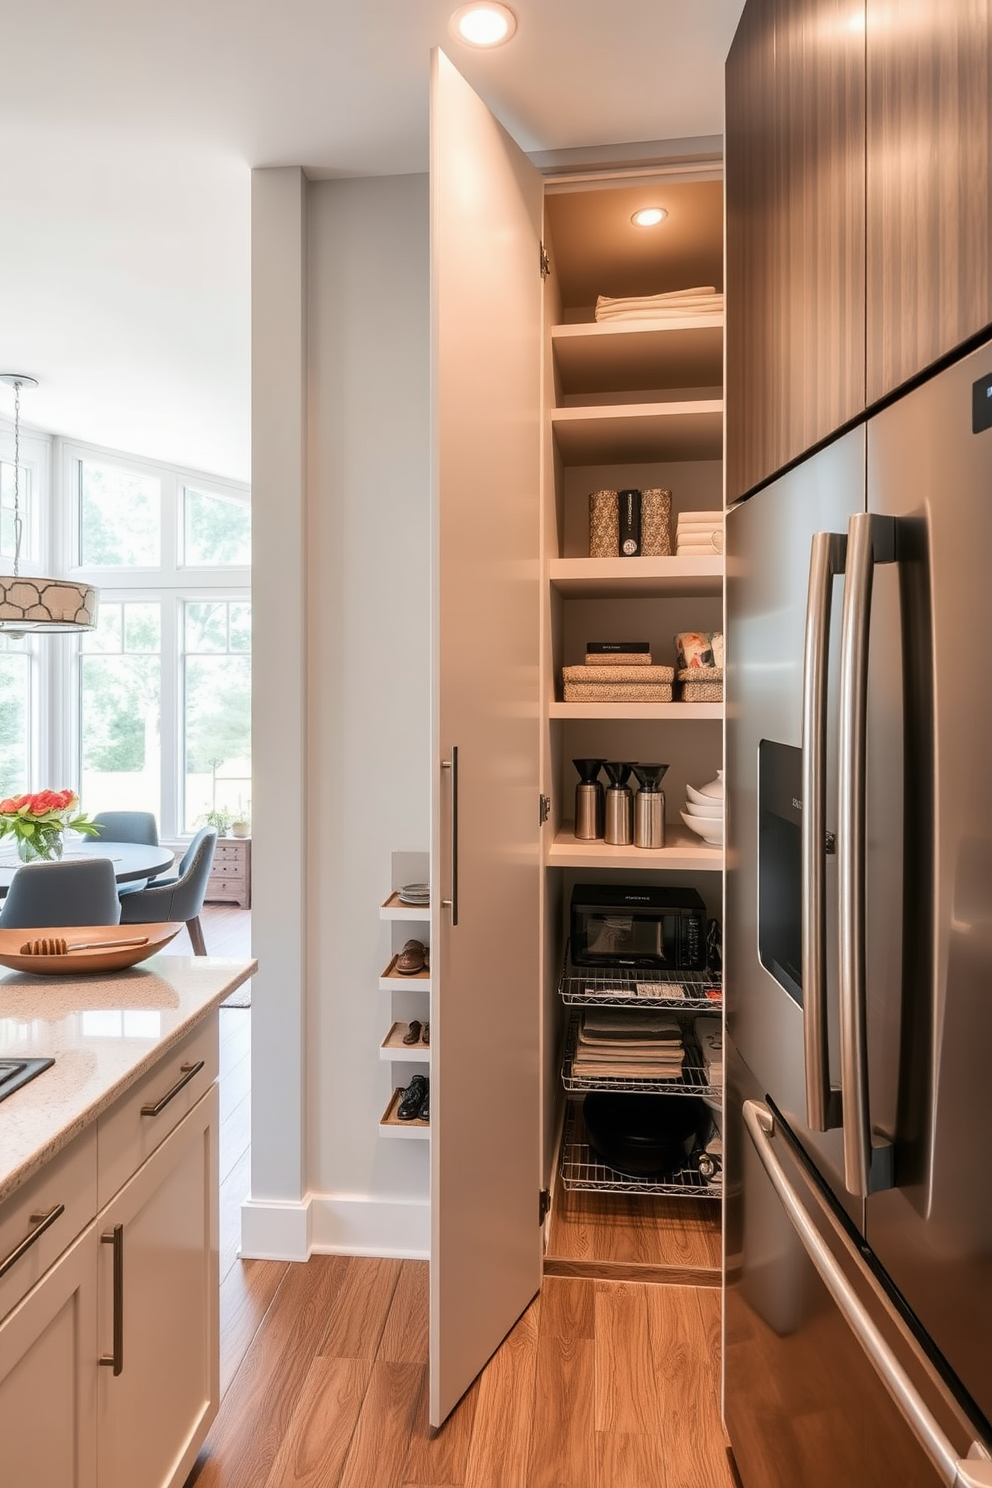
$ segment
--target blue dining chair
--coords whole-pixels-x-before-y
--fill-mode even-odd
[[[204,827],[196,834],[180,863],[177,877],[160,877],[148,887],[120,899],[121,923],[155,923],[169,921],[185,921],[195,955],[203,955],[207,953],[199,918],[210,873],[217,839],[216,828]]]
[[[95,841],[104,840],[111,842],[128,842],[155,845],[159,845],[158,825],[155,815],[149,811],[106,811],[95,814],[92,820],[101,829]],[[140,891],[152,880],[142,879],[118,886],[118,893],[123,895]]]
[[[121,914],[114,868],[111,859],[94,857],[69,861],[35,863],[21,867],[14,874],[0,910],[0,929],[29,929],[53,927],[117,925]]]

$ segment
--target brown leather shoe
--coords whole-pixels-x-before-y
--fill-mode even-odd
[[[406,942],[402,950],[397,957],[394,970],[401,975],[414,975],[424,970],[426,962],[426,951],[424,946],[419,940],[411,939]]]

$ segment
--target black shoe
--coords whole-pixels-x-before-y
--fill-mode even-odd
[[[429,1121],[430,1107],[430,1101],[429,1080],[426,1081],[427,1088],[418,1114],[419,1118],[425,1121]]]
[[[398,1119],[405,1121],[414,1120],[421,1115],[423,1106],[427,1103],[429,1096],[429,1088],[427,1078],[422,1075],[415,1075],[408,1086],[404,1091],[396,1113]]]

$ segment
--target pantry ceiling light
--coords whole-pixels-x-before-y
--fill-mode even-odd
[[[631,222],[640,227],[649,227],[657,225],[663,221],[668,215],[665,209],[654,207],[641,209],[632,215]]]
[[[493,0],[475,0],[475,3],[462,5],[452,14],[449,25],[452,35],[470,45],[483,48],[497,46],[509,40],[516,31],[516,17],[508,7]]]

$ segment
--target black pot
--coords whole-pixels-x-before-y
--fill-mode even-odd
[[[699,1097],[605,1092],[591,1092],[584,1099],[583,1114],[591,1149],[607,1164],[621,1173],[635,1178],[670,1179],[684,1167],[692,1153],[705,1139],[709,1131],[710,1117],[704,1102]]]

